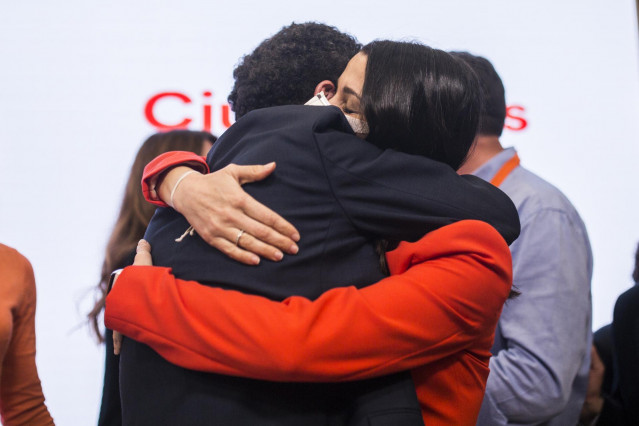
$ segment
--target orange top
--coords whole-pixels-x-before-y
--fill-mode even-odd
[[[54,424],[45,404],[35,362],[35,319],[36,297],[35,281],[32,268],[28,260],[14,249],[0,244],[0,359],[2,363],[0,367],[0,412],[4,426],[22,425],[37,426]]]
[[[431,425],[474,425],[479,411],[489,370],[488,363],[496,325],[512,283],[511,253],[502,237],[489,225],[476,221],[462,221],[431,232],[416,243],[403,243],[387,256],[392,276],[366,288],[345,287],[329,290],[313,302],[295,295],[281,302],[175,279],[169,268],[134,266],[124,270],[107,298],[105,320],[107,326],[150,346],[170,362],[190,369],[276,381],[344,381],[367,378],[411,369],[425,423]]]

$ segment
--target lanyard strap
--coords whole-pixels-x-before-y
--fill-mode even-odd
[[[504,164],[491,180],[490,183],[495,186],[499,187],[502,183],[515,168],[519,166],[520,160],[516,152],[515,155]]]

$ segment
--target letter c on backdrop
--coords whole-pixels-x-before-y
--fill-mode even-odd
[[[178,124],[165,124],[158,121],[154,114],[154,107],[157,102],[162,99],[171,97],[180,99],[185,104],[191,103],[191,99],[182,93],[176,92],[163,92],[151,97],[147,102],[144,109],[145,116],[149,123],[155,127],[163,130],[178,129],[186,128],[192,120],[190,118],[186,118]]]

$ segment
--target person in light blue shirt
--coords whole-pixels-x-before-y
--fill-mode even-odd
[[[585,225],[569,200],[555,187],[521,166],[516,151],[512,148],[503,149],[499,139],[504,126],[506,111],[504,88],[500,78],[489,61],[465,52],[454,52],[453,55],[469,64],[481,81],[485,102],[485,108],[474,150],[459,172],[473,174],[496,185],[513,199],[520,216],[521,235],[512,245],[514,286],[522,295],[505,303],[496,333],[486,390],[477,425],[550,425],[567,426],[576,425],[587,389],[592,338],[591,325],[591,297],[592,255]]]

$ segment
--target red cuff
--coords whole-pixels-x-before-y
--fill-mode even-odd
[[[154,184],[159,175],[173,167],[178,166],[187,166],[204,174],[209,174],[209,169],[205,157],[202,157],[192,152],[186,151],[171,151],[162,154],[155,158],[145,167],[141,183],[144,197],[147,201],[158,206],[165,207],[169,207],[166,203],[156,198]]]

